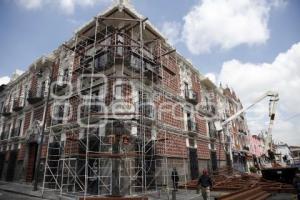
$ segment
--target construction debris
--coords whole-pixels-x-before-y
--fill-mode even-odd
[[[274,181],[267,180],[261,177],[260,175],[252,174],[241,173],[235,170],[228,168],[224,168],[219,170],[212,176],[213,182],[213,186],[212,191],[227,191],[231,193],[224,195],[217,198],[219,200],[229,200],[238,199],[249,200],[266,199],[273,193],[297,193],[293,185]],[[193,180],[181,186],[188,189],[197,189],[197,180]]]
[[[271,196],[271,193],[266,192],[264,191],[259,187],[253,187],[255,188],[247,189],[239,190],[239,191],[225,195],[215,198],[218,200],[236,200],[240,199],[247,200],[264,200]]]

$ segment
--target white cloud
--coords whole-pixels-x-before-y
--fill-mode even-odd
[[[215,48],[228,49],[235,47],[242,44],[252,45],[265,43],[269,39],[268,19],[271,8],[281,5],[280,0],[221,0],[203,0],[196,4],[184,18],[183,32],[182,35],[185,42],[190,52],[194,54],[198,54],[208,52]]]
[[[211,81],[215,84],[217,84],[216,75],[213,73],[209,73],[205,74],[205,78],[206,76],[209,80],[210,78],[210,82]]]
[[[20,75],[22,75],[25,71],[18,69],[16,69],[15,74]]]
[[[114,0],[19,0],[21,1],[17,1],[21,6],[26,8],[27,9],[32,10],[30,9],[45,8],[48,6],[54,6],[59,8],[61,12],[62,12],[68,15],[73,14],[76,8],[76,7],[80,6],[81,7],[93,6],[97,4],[107,4],[113,1]]]
[[[0,85],[5,84],[7,84],[10,80],[11,79],[7,76],[2,76],[4,77],[0,77]]]
[[[27,9],[35,9],[41,7],[43,2],[42,0],[20,0],[19,3]]]
[[[300,115],[290,120],[285,120],[300,112],[300,92],[300,69],[299,65],[300,61],[300,42],[295,44],[287,51],[278,55],[272,63],[261,63],[257,64],[251,63],[243,63],[237,60],[233,60],[223,63],[221,71],[219,75],[219,79],[222,83],[229,84],[229,86],[234,88],[236,92],[241,98],[242,102],[246,105],[268,90],[278,91],[280,97],[278,110],[278,114],[276,119],[273,133],[275,138],[282,140],[291,144],[300,144],[300,123],[296,123],[300,120]],[[250,129],[257,131],[262,127],[267,128],[268,101],[264,101],[248,113]]]
[[[178,22],[173,21],[171,22],[166,21],[166,22],[163,23],[162,26],[161,30],[164,35],[172,45],[174,45],[179,42],[181,41],[181,24]]]

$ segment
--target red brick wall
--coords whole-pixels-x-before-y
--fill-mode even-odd
[[[13,120],[12,129],[14,129],[16,127],[16,123],[17,119],[15,117]]]
[[[25,119],[23,129],[23,133],[25,136],[27,129],[28,129],[30,125],[31,115],[31,110],[29,113],[28,111],[25,115]]]
[[[38,120],[42,121],[43,117],[44,110],[44,106],[42,106],[34,110],[33,119],[33,121]]]
[[[161,116],[160,120],[161,122],[174,127],[183,129],[184,128],[183,115],[183,111],[180,105],[179,104],[173,109],[174,102],[164,97],[161,96],[154,100],[154,102],[157,108],[158,116]]]
[[[46,158],[47,153],[47,149],[48,145],[47,146],[47,141],[44,141],[44,143],[42,147],[41,156],[41,158]]]
[[[196,120],[197,125],[199,134],[206,136],[207,136],[207,131],[208,133],[207,127],[207,123],[205,119],[203,119],[205,118],[199,115],[197,115]]]
[[[75,97],[70,98],[69,102],[72,108],[71,112],[72,116],[69,120],[69,122],[76,122],[77,120],[77,114],[80,102],[80,100],[78,96],[73,96]]]
[[[34,69],[31,69],[31,76],[32,74],[31,80],[31,84],[29,89],[30,89],[33,95],[35,95],[37,91],[37,80],[36,73]]]
[[[21,147],[18,154],[17,160],[23,160],[25,156],[26,146],[25,144],[21,144]]]
[[[210,159],[210,151],[208,147],[209,141],[205,141],[199,140],[197,142],[197,150],[198,158],[201,159]]]
[[[156,153],[159,155],[166,155],[172,157],[177,157],[186,158],[188,154],[187,152],[186,141],[185,137],[183,136],[173,134],[169,132],[165,133],[166,132],[162,131],[157,134],[157,138],[158,140],[156,144]]]
[[[224,149],[224,147],[221,143],[221,145],[217,142],[215,143],[217,156],[218,160],[220,159],[221,160],[226,160],[226,155]],[[221,150],[220,148],[221,146]]]
[[[37,149],[32,147],[30,148],[29,149],[29,155],[27,168],[26,177],[26,182],[31,182],[33,178],[33,169],[35,168],[34,164],[36,151]]]
[[[107,84],[109,85],[106,87],[106,88],[105,104],[108,106],[112,103],[113,97],[113,86],[115,81],[113,79],[109,79]]]
[[[197,93],[197,102],[199,103],[201,99],[200,89],[201,90],[200,80],[197,73],[192,73],[191,77],[192,83],[192,87],[193,91]]]
[[[58,77],[59,67],[59,58],[57,62],[53,64],[52,69],[52,76],[53,74],[52,79],[54,81],[56,81]]]
[[[164,89],[169,89],[169,91],[174,93],[175,94],[180,94],[180,82],[179,69],[177,66],[176,70],[177,69],[176,71],[172,71],[176,74],[172,74],[169,70],[163,69],[163,78],[162,82],[164,86]]]
[[[74,133],[70,132],[66,134],[67,139],[65,143],[65,154],[67,155],[78,154],[79,152],[79,148],[78,133]]]
[[[127,82],[125,82],[122,87],[122,96],[124,97],[124,101],[130,103],[132,102],[132,98],[133,96],[132,91],[133,93],[131,85],[126,83]]]

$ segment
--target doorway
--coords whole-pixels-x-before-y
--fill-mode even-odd
[[[212,169],[214,171],[216,171],[218,167],[217,155],[216,151],[211,151],[211,155]]]
[[[2,178],[2,174],[4,166],[5,160],[5,153],[1,152],[3,153],[0,153],[0,180]]]
[[[16,163],[18,151],[14,150],[10,152],[10,154],[8,164],[6,177],[6,181],[11,182],[9,181],[13,181],[14,177]]]
[[[33,178],[34,174],[36,161],[36,157],[37,153],[38,145],[37,143],[30,143],[29,146],[29,150],[28,161],[26,177],[26,182],[32,182],[34,177]]]
[[[189,153],[190,165],[191,179],[193,180],[198,179],[199,175],[199,169],[198,162],[197,149],[195,148],[189,148]]]

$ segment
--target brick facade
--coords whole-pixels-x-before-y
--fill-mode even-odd
[[[210,151],[216,151],[218,159],[222,161],[226,159],[224,148],[215,142],[215,150],[208,149],[211,143],[210,129],[208,130],[208,117],[212,117],[212,113],[206,113],[198,109],[197,103],[201,105],[205,103],[217,104],[217,95],[238,101],[236,95],[225,89],[222,95],[216,86],[205,86],[201,81],[202,75],[185,59],[179,53],[175,52],[158,35],[153,38],[153,44],[145,47],[150,48],[153,53],[147,61],[141,60],[149,65],[151,69],[141,69],[143,65],[137,64],[136,77],[123,78],[130,75],[124,73],[124,69],[133,71],[131,64],[126,62],[120,64],[120,57],[116,56],[113,62],[119,62],[106,64],[102,74],[107,75],[108,81],[104,89],[106,93],[104,100],[106,106],[111,107],[117,99],[115,97],[116,90],[115,85],[122,79],[125,83],[121,87],[122,100],[128,103],[136,104],[140,103],[141,99],[139,92],[144,89],[151,98],[147,99],[150,103],[154,103],[155,116],[147,116],[148,119],[138,118],[139,110],[132,116],[122,113],[129,118],[123,121],[117,116],[107,117],[110,124],[117,122],[123,126],[118,134],[114,133],[115,125],[111,129],[107,126],[101,136],[91,132],[82,134],[86,137],[93,134],[98,138],[102,137],[113,143],[116,135],[128,138],[129,143],[137,142],[144,133],[146,140],[153,140],[155,152],[155,156],[176,159],[192,160],[188,150],[197,148],[197,160],[210,160]],[[67,51],[76,50],[64,59],[72,58],[73,65],[67,66],[71,76],[69,80],[73,90],[63,89],[64,94],[71,92],[71,96],[63,99],[50,98],[46,115],[46,138],[42,147],[41,158],[45,160],[47,153],[48,135],[54,132],[65,136],[65,141],[58,137],[57,141],[67,156],[77,155],[81,152],[79,136],[81,129],[77,127],[74,132],[62,126],[71,124],[81,126],[76,122],[85,117],[78,115],[80,106],[85,100],[76,92],[84,88],[77,88],[80,76],[85,73],[91,73],[91,67],[96,65],[85,62],[92,57],[86,54],[83,40],[77,50],[75,42],[70,41],[69,48],[59,47],[56,52],[38,62],[26,72],[23,79],[17,79],[15,85],[9,85],[8,93],[17,89],[16,103],[19,103],[19,96],[23,95],[22,85],[29,85],[28,91],[32,95],[36,95],[42,81],[48,84],[49,74],[40,69],[52,69],[52,82],[58,80],[60,73],[66,66],[62,64],[65,60],[59,56]],[[7,118],[15,129],[18,117],[23,117],[23,138],[11,143],[20,144],[17,160],[21,161],[27,158],[26,165],[27,170],[26,177],[27,182],[32,180],[37,143],[36,133],[27,132],[32,128],[34,120],[42,121],[45,110],[46,96],[36,102],[30,102],[20,111],[13,112],[13,117]],[[57,115],[53,106],[57,102],[69,103],[72,109],[62,109],[63,115],[71,117],[54,125],[51,116]],[[245,122],[234,121],[231,133],[237,138],[240,129],[244,126]],[[188,77],[181,77],[182,66],[178,61],[179,57],[184,62],[190,72]],[[144,70],[159,76],[158,80],[152,82],[149,77],[142,73]],[[238,106],[229,104],[226,109],[232,115],[238,110]],[[125,37],[123,42],[128,45],[134,40],[135,34],[131,32],[132,38]],[[5,99],[7,107],[11,105],[13,96],[7,95]],[[107,59],[109,59],[109,51],[116,53],[119,47],[107,48]],[[114,38],[121,37],[119,33],[112,33],[116,37],[111,37],[107,42],[117,42]],[[130,51],[125,47],[121,52],[133,53],[129,56],[135,56],[133,46]],[[101,91],[97,86],[91,88],[87,86],[86,90],[94,92]],[[135,85],[139,85],[137,91],[125,81],[129,81]],[[7,142],[0,143],[3,151],[6,151]],[[204,95],[210,96],[210,102],[204,102]],[[209,87],[209,94],[204,94],[203,87]],[[235,146],[241,149],[241,143],[234,141]],[[195,102],[193,92],[190,97],[190,90],[197,93]],[[9,151],[7,151],[5,160],[9,160]],[[137,99],[133,96],[134,92],[138,95]],[[187,81],[187,88],[182,82]],[[80,68],[88,68],[87,72]],[[101,119],[96,119],[98,125]],[[147,85],[147,81],[153,83]],[[152,33],[146,36],[151,37]]]
[[[201,159],[209,160],[210,158],[210,151],[208,145],[209,145],[209,141],[205,141],[199,140],[197,142],[198,149],[197,147],[198,158]]]

